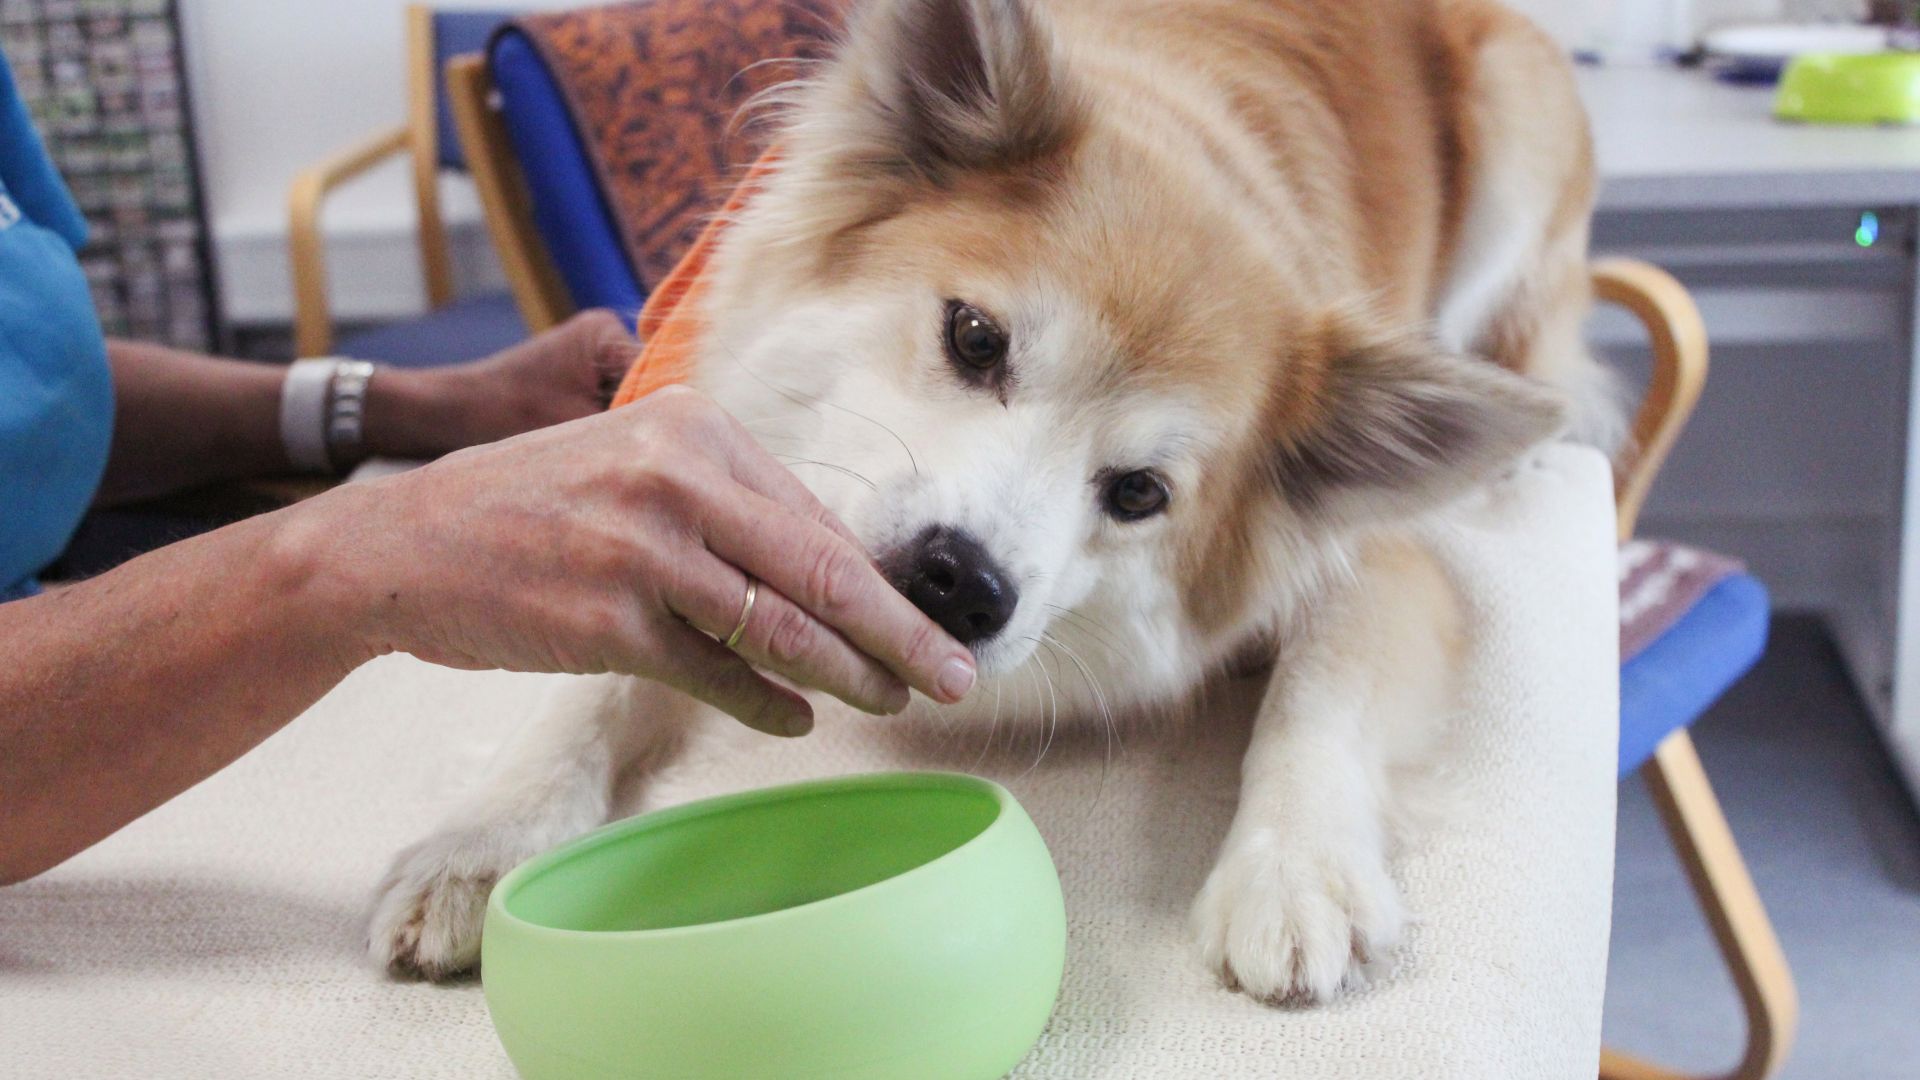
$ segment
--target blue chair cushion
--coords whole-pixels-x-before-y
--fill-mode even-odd
[[[525,340],[529,336],[517,305],[509,293],[501,292],[478,294],[462,298],[422,316],[401,320],[342,337],[335,350],[341,355],[404,367],[434,367],[479,359]]]
[[[536,227],[577,308],[609,308],[632,324],[647,296],[626,255],[614,219],[561,92],[544,61],[525,34],[509,26],[494,38],[490,51],[491,73],[501,98],[503,121],[529,190]]]
[[[1746,573],[1737,573],[1716,583],[1656,639],[1621,667],[1619,774],[1622,778],[1639,768],[1668,735],[1690,725],[1758,660],[1764,649],[1769,623],[1769,597],[1762,583]]]
[[[456,9],[432,11],[433,71],[438,164],[443,168],[465,171],[463,151],[449,106],[444,81],[445,64],[454,56],[484,52],[490,37],[501,24],[513,17],[513,13],[503,10]]]

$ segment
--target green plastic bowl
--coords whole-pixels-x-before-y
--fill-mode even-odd
[[[1920,54],[1908,52],[1885,52],[1865,54],[1812,53],[1796,57],[1783,73],[1775,101],[1775,115],[1781,119],[1832,124],[1908,124],[1920,122]]]
[[[990,1080],[1012,1069],[1038,1039],[1057,997],[1064,965],[1065,917],[1058,877],[1041,835],[1010,793],[992,782],[952,773],[864,775],[748,792],[682,805],[615,823],[525,863],[504,877],[491,894],[483,936],[482,974],[487,1005],[507,1053],[526,1080],[620,1077],[678,1080]]]

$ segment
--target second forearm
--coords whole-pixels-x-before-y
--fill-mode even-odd
[[[287,369],[279,365],[218,358],[136,342],[109,341],[117,411],[110,459],[96,501],[105,506],[160,497],[205,484],[287,473],[291,468],[280,428],[280,400]],[[346,469],[367,455],[429,459],[473,443],[498,437],[503,426],[496,415],[513,404],[487,392],[469,372],[456,368],[422,371],[381,367],[368,385],[362,445],[357,453],[339,455],[333,464]]]
[[[596,310],[484,360],[429,369],[381,366],[366,386],[360,446],[330,447],[331,465],[344,470],[364,455],[426,459],[600,412],[637,348],[618,317]],[[110,504],[149,499],[207,483],[283,473],[291,468],[280,426],[280,399],[287,372],[282,366],[216,358],[122,340],[107,343],[117,401],[114,441],[98,502]],[[305,422],[322,426],[325,417],[309,413]],[[320,438],[319,429],[295,434]]]
[[[276,366],[220,359],[142,343],[114,340],[108,343],[117,406],[110,460],[96,499],[102,506],[147,499],[217,481],[285,472],[288,466],[278,427],[279,394],[285,370]]]

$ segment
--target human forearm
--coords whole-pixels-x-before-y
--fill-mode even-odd
[[[0,674],[0,860],[0,885],[32,876],[85,848],[228,763],[276,730],[366,657],[341,613],[327,608],[307,546],[288,536],[288,517],[277,513],[166,548],[91,580],[34,598],[0,606],[0,650],[11,658]]]
[[[116,402],[116,419],[107,469],[96,499],[103,506],[150,498],[212,482],[287,471],[288,465],[278,431],[278,401],[284,370],[276,366],[222,359],[141,343],[111,340],[108,345]]]
[[[618,319],[605,311],[582,313],[561,326],[492,357],[470,363],[420,370],[382,366],[367,385],[360,455],[429,458],[599,412],[637,347]],[[287,472],[291,468],[279,427],[280,392],[287,371],[278,365],[224,359],[123,340],[108,341],[117,406],[113,445],[98,501],[105,505],[153,498],[204,484]],[[352,466],[358,457],[335,457],[335,467]]]
[[[96,502],[109,505],[154,498],[206,484],[286,473],[291,469],[279,426],[280,394],[287,370],[278,365],[220,358],[137,342],[110,340],[108,350],[113,373],[117,410],[112,449]],[[518,395],[503,393],[482,367],[421,371],[381,367],[367,388],[362,454],[425,459],[569,416],[536,416],[520,421]],[[341,459],[334,464],[346,468],[357,461]]]

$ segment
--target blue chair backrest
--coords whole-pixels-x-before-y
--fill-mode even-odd
[[[577,308],[610,308],[632,324],[649,291],[637,277],[615,225],[615,220],[556,81],[530,39],[512,27],[496,35],[489,50],[489,62],[509,140],[527,182],[535,225]]]
[[[441,168],[465,171],[465,159],[448,102],[444,78],[445,64],[454,56],[483,52],[496,29],[518,13],[502,9],[475,9],[437,10],[432,11],[433,62],[438,161]]]

